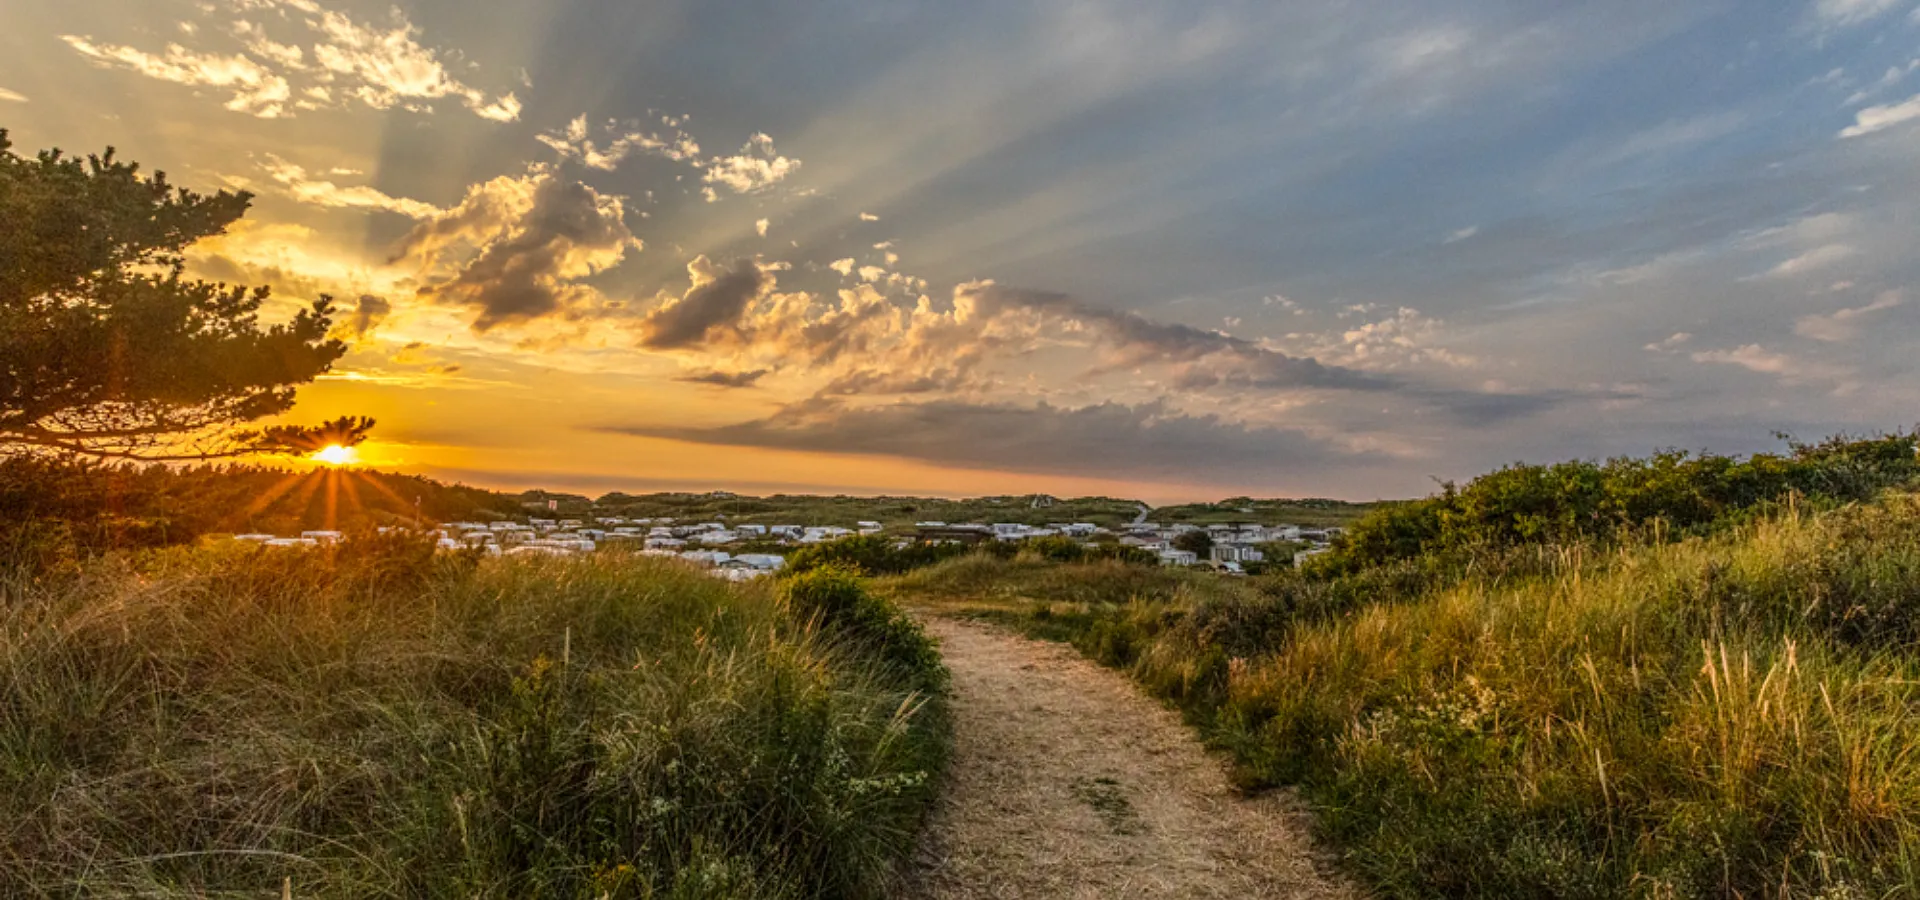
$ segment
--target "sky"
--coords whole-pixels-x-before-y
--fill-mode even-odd
[[[1238,496],[1406,497],[1509,463],[1692,449],[1738,454],[1778,448],[1777,432],[1805,439],[1906,428],[1919,419],[1920,7],[1914,0],[1776,2],[1198,2],[1191,0],[640,2],[634,0],[11,0],[0,12],[0,118],[17,150],[118,151],[186,187],[252,191],[253,210],[228,233],[191,249],[193,274],[274,288],[273,316],[328,293],[350,353],[301,396],[294,420],[374,415],[369,464],[488,486],[576,490],[1115,495],[1165,502]]]

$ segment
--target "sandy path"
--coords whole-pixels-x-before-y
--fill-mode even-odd
[[[927,626],[943,642],[943,654],[953,674],[956,752],[945,798],[936,810],[910,898],[1350,898],[1356,895],[1315,869],[1301,813],[1278,797],[1243,799],[1231,792],[1220,761],[1210,758],[1174,714],[1142,695],[1120,675],[1086,661],[1068,647],[1029,640],[977,625],[933,618]]]

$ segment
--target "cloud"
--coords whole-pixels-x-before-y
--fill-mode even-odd
[[[286,79],[245,56],[194,52],[178,44],[169,45],[164,55],[153,55],[128,46],[93,43],[88,36],[63,35],[61,40],[99,66],[125,68],[154,79],[186,85],[224,88],[233,92],[226,109],[264,118],[276,118],[286,114],[286,103],[293,93]]]
[[[1442,241],[1443,244],[1452,244],[1467,240],[1473,237],[1479,233],[1479,226],[1469,226],[1454,231],[1448,234]]]
[[[364,295],[359,298],[350,314],[336,323],[330,336],[336,339],[347,341],[360,341],[371,337],[376,328],[390,315],[392,308],[389,302],[377,296]]]
[[[1827,24],[1838,26],[1847,26],[1859,24],[1877,17],[1900,5],[1905,0],[1818,0],[1814,5],[1815,13]]]
[[[1216,331],[1150,320],[1135,313],[1101,308],[1062,294],[1011,289],[986,281],[956,286],[950,305],[940,307],[923,295],[908,305],[889,298],[898,274],[866,279],[827,298],[804,292],[777,293],[765,267],[744,259],[726,271],[699,256],[689,267],[694,283],[687,295],[658,309],[642,323],[642,347],[727,356],[734,368],[765,368],[826,377],[817,395],[842,397],[1001,391],[1007,378],[1034,365],[1079,365],[1082,384],[1116,375],[1115,389],[1241,398],[1254,391],[1349,391],[1399,396],[1419,406],[1440,408],[1464,421],[1482,423],[1522,417],[1577,398],[1570,392],[1466,391],[1425,384],[1296,355]],[[1403,345],[1431,322],[1415,315],[1354,329],[1360,335],[1343,347],[1360,357],[1372,343]],[[1400,349],[1409,359],[1445,351],[1417,343]],[[1468,364],[1466,358],[1447,358],[1444,364]]]
[[[562,178],[547,168],[536,166],[523,176],[505,176],[471,187],[460,205],[421,222],[401,240],[392,260],[415,264],[430,273],[420,295],[477,309],[474,330],[483,332],[503,323],[520,322],[555,314],[580,315],[600,296],[597,291],[576,282],[620,263],[628,251],[642,248],[625,224],[623,198],[605,195],[582,183]]]
[[[1467,368],[1479,365],[1479,359],[1448,349],[1440,343],[1445,323],[1409,307],[1400,307],[1384,317],[1348,328],[1333,335],[1321,335],[1296,344],[1314,357],[1339,364],[1377,370],[1397,368],[1410,364],[1435,363],[1451,368]],[[1364,316],[1375,311],[1370,304],[1350,307],[1347,313]]]
[[[1683,332],[1677,332],[1662,340],[1646,344],[1643,349],[1652,352],[1672,352],[1691,341],[1693,337],[1692,333]]]
[[[0,102],[12,102],[25,103],[29,102],[29,98],[22,94],[5,88],[0,88]]]
[[[396,11],[392,28],[382,28],[358,22],[344,14],[323,10],[311,23],[326,39],[312,47],[315,62],[349,85],[348,94],[374,108],[385,109],[412,101],[437,99],[451,96],[460,98],[476,114],[495,121],[517,120],[521,104],[512,92],[493,99],[480,90],[468,86],[449,74],[436,52],[417,43],[420,31]]]
[[[1873,313],[1899,307],[1904,303],[1903,298],[1896,292],[1889,291],[1884,293],[1868,305],[1852,308],[1844,308],[1829,314],[1804,316],[1796,321],[1794,330],[1797,335],[1824,342],[1845,342],[1859,335],[1862,326],[1859,320]]]
[[[1792,386],[1814,381],[1843,381],[1852,374],[1850,370],[1795,358],[1785,354],[1768,350],[1758,344],[1748,344],[1728,350],[1699,351],[1691,354],[1691,359],[1699,363],[1733,365],[1753,372],[1776,376],[1782,384]]]
[[[232,0],[231,7],[239,13],[273,11],[302,32],[295,41],[274,40],[263,24],[242,18],[227,22],[225,30],[240,49],[232,53],[190,48],[174,43],[158,54],[128,46],[96,43],[88,36],[64,35],[63,41],[98,65],[128,69],[154,79],[186,85],[221,88],[232,92],[226,108],[264,118],[290,117],[296,110],[344,106],[355,102],[377,109],[403,108],[415,112],[428,112],[432,101],[452,96],[480,117],[501,123],[518,119],[522,104],[512,92],[494,96],[451,75],[439,52],[419,44],[420,30],[395,9],[388,27],[367,24],[308,0]],[[216,39],[213,32],[194,27],[181,29],[185,35],[202,40]],[[206,2],[201,11],[212,16],[221,8]]]
[[[673,426],[611,426],[609,432],[706,444],[788,450],[881,455],[955,466],[1060,475],[1242,480],[1248,468],[1264,472],[1317,462],[1359,461],[1370,457],[1293,430],[1236,425],[1217,417],[1180,414],[1162,404],[1127,405],[1113,402],[1079,407],[980,404],[946,401],[854,407],[828,399],[794,404],[766,418],[712,428]]]
[[[1324,365],[1316,359],[1292,356],[1239,338],[1178,324],[1155,322],[1137,314],[1096,307],[1063,294],[1010,289],[985,281],[963,284],[955,289],[955,305],[965,307],[968,315],[991,320],[1012,315],[1041,315],[1088,334],[1109,352],[1108,368],[1128,368],[1149,364],[1166,364],[1181,367],[1177,383],[1189,389],[1215,386],[1247,388],[1321,388],[1369,391],[1390,390],[1398,385],[1393,380],[1347,368]]]
[[[839,273],[844,277],[850,277],[858,262],[852,258],[842,258],[829,263],[827,267],[828,268]]]
[[[763,237],[767,235],[770,225],[770,221],[764,217],[755,221],[755,229],[758,236]]]
[[[260,25],[243,20],[233,23],[233,33],[245,44],[248,51],[258,57],[283,68],[302,69],[306,67],[306,52],[299,46],[277,42],[271,39]]]
[[[708,371],[677,377],[676,381],[701,384],[734,389],[751,387],[763,377],[771,372],[767,368],[758,370],[734,372]]]
[[[1920,95],[1916,95],[1898,104],[1869,106],[1860,110],[1855,114],[1855,124],[1841,131],[1838,136],[1843,139],[1863,136],[1902,124],[1920,117]]]
[[[737,193],[750,193],[763,190],[785,179],[801,168],[801,161],[780,155],[775,148],[772,138],[763,133],[755,133],[736,156],[716,157],[707,162],[703,181],[728,187]]]
[[[263,166],[274,180],[287,188],[290,195],[298,201],[331,208],[378,209],[397,213],[415,219],[423,219],[442,215],[444,210],[422,201],[393,197],[369,186],[341,187],[332,182],[309,177],[304,168],[267,153]]]
[[[1819,246],[1781,262],[1770,270],[1768,274],[1777,277],[1787,277],[1817,270],[1857,255],[1858,251],[1851,246],[1836,243]]]
[[[674,126],[664,133],[638,130],[635,126],[621,129],[602,145],[591,136],[593,130],[584,114],[570,122],[566,129],[537,135],[536,139],[559,153],[564,158],[597,170],[612,171],[627,159],[637,153],[698,165],[701,148],[692,136]],[[615,126],[608,127],[610,134]]]
[[[701,344],[716,332],[738,327],[749,303],[773,286],[773,278],[752,260],[738,260],[731,269],[720,268],[703,255],[694,259],[687,267],[693,283],[686,294],[651,313],[642,323],[641,345],[653,349],[677,349]]]
[[[867,212],[861,212],[858,216],[859,220],[863,222],[875,222],[879,221],[880,216]]]

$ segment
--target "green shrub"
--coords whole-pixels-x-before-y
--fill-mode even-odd
[[[928,691],[944,690],[947,676],[934,641],[910,617],[891,602],[868,591],[853,570],[836,567],[810,569],[784,579],[785,600],[792,615],[801,622],[818,621],[828,633],[858,643],[899,668],[900,676]]]
[[[1744,458],[1670,451],[1643,458],[1620,457],[1605,462],[1573,461],[1550,465],[1513,465],[1458,486],[1448,483],[1440,494],[1423,500],[1383,506],[1356,522],[1336,541],[1334,551],[1312,560],[1307,571],[1324,579],[1430,554],[1462,554],[1539,543],[1565,544],[1637,536],[1656,529],[1675,536],[1696,533],[1752,509],[1795,495],[1828,502],[1865,501],[1886,488],[1910,484],[1920,475],[1920,437],[1903,433],[1870,439],[1834,438],[1816,445],[1792,444],[1788,455],[1758,454]]]
[[[947,559],[965,555],[970,550],[965,545],[908,542],[882,535],[859,535],[802,547],[787,557],[785,568],[790,573],[804,573],[819,568],[840,567],[864,575],[898,574]]]

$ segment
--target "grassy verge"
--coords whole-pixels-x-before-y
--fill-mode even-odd
[[[295,897],[880,897],[895,865],[911,847],[946,756],[944,675],[927,639],[897,612],[830,571],[806,583],[729,585],[677,565],[642,559],[465,560],[395,539],[324,551],[174,550],[94,562],[77,576],[37,580],[24,569],[0,570],[0,856],[0,895],[11,897],[264,897],[290,886]]]
[[[1877,503],[1807,516],[1784,511],[1696,540],[1603,553],[1543,553],[1516,574],[1464,576],[1384,603],[1303,608],[1299,589],[1221,581],[1207,586],[1177,575],[1107,574],[1090,567],[1044,575],[1014,563],[948,563],[956,586],[936,603],[1005,619],[1043,636],[1067,639],[1181,707],[1212,744],[1232,752],[1246,786],[1297,784],[1319,810],[1323,830],[1381,895],[1395,897],[1920,897],[1920,570],[1920,500],[1897,495]],[[938,584],[940,569],[911,577]],[[1057,585],[1079,580],[1077,599]]]

